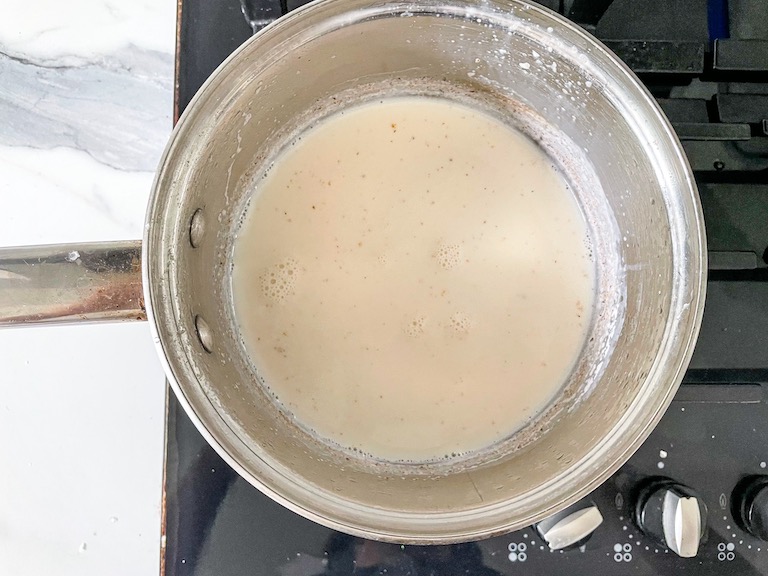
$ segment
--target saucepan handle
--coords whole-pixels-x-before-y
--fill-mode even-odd
[[[137,320],[146,320],[141,274],[141,241],[131,241],[0,248],[0,327],[47,323],[68,323]]]

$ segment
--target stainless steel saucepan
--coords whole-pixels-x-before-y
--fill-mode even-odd
[[[142,243],[4,249],[0,253],[0,322],[6,325],[45,322],[148,319],[171,385],[189,415],[212,446],[249,482],[290,509],[327,526],[364,537],[400,542],[441,543],[477,539],[533,524],[583,497],[609,477],[647,437],[674,395],[694,348],[704,305],[706,252],[702,215],[693,178],[680,145],[660,109],[632,73],[594,38],[550,11],[520,1],[420,0],[410,3],[369,0],[320,0],[289,14],[247,41],[212,75],[180,119],[163,156],[153,188]],[[587,344],[557,399],[526,427],[495,445],[453,461],[405,465],[349,456],[316,439],[295,424],[262,388],[250,366],[234,321],[230,280],[233,238],[255,180],[290,136],[339,107],[378,96],[405,93],[442,95],[492,109],[535,139],[565,173],[588,221],[597,269],[597,297]]]

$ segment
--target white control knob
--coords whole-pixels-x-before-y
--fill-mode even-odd
[[[552,550],[560,550],[578,545],[587,539],[598,527],[603,521],[603,517],[595,504],[588,502],[574,505],[538,523],[535,527],[540,536]]]
[[[636,510],[636,521],[642,531],[683,558],[695,557],[706,528],[707,509],[700,497],[689,488],[666,479],[652,484],[642,492],[638,500]]]

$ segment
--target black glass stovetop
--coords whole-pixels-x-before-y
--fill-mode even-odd
[[[747,532],[736,522],[739,487],[745,477],[768,475],[768,201],[768,1],[755,0],[548,0],[541,3],[567,16],[600,38],[637,72],[656,97],[677,131],[696,175],[704,211],[710,255],[707,300],[701,335],[684,383],[657,429],[626,465],[588,498],[601,510],[604,521],[582,547],[552,553],[533,528],[478,542],[438,547],[392,545],[368,541],[329,530],[289,512],[246,483],[208,446],[170,393],[168,400],[164,525],[165,543],[163,569],[170,576],[278,575],[283,576],[346,575],[386,575],[391,576],[525,574],[633,574],[637,575],[718,574],[768,575],[768,544]],[[194,0],[181,0],[177,60],[176,116],[214,68],[242,42],[267,23],[304,2],[298,0]],[[671,478],[696,490],[708,509],[706,533],[695,558],[682,558],[641,533],[632,521],[635,487],[655,475]]]

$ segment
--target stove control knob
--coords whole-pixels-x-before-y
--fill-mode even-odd
[[[581,502],[567,508],[559,513],[539,522],[535,526],[538,533],[547,544],[551,550],[560,550],[576,546],[585,542],[603,521],[603,517],[595,504],[590,502]]]
[[[760,540],[768,541],[768,476],[761,475],[747,478],[737,486],[732,499],[734,506],[734,516],[739,526]]]
[[[649,484],[639,495],[636,506],[635,519],[637,524],[643,532],[680,556],[686,558],[696,556],[705,531],[707,510],[701,498],[690,488],[666,479],[660,479]]]

